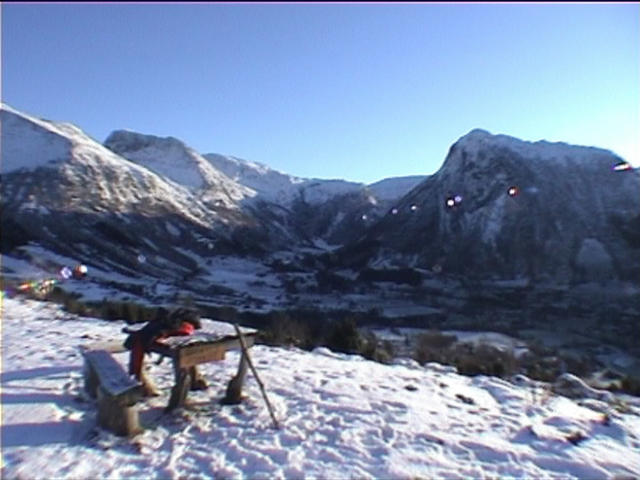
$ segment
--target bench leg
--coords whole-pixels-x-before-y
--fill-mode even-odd
[[[180,369],[176,371],[176,382],[172,390],[170,399],[166,411],[171,411],[177,407],[180,407],[184,406],[186,399],[188,393],[192,382],[190,369]]]
[[[98,424],[102,427],[120,436],[132,436],[141,432],[142,430],[139,423],[139,413],[136,405],[127,405],[122,402],[122,399],[108,395],[100,388],[97,389]]]
[[[226,396],[222,401],[223,404],[237,404],[241,403],[242,389],[248,365],[244,353],[242,353],[237,374],[229,381],[226,392]]]

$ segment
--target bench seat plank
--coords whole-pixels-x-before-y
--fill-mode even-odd
[[[85,358],[99,378],[99,382],[102,389],[110,395],[116,397],[133,391],[141,387],[139,382],[131,378],[124,370],[121,364],[106,351],[102,350],[91,350],[84,353]]]
[[[142,386],[137,380],[131,379],[120,363],[107,350],[84,350],[83,354],[85,359],[85,388],[92,397],[97,398],[98,415],[97,416],[98,424],[118,435],[127,436],[132,436],[142,431],[139,422],[139,416],[136,403],[142,397],[143,391]]]
[[[119,353],[128,351],[124,346],[124,342],[120,340],[112,340],[110,341],[101,341],[88,344],[80,346],[80,350],[84,353],[95,350],[104,350],[111,353]]]

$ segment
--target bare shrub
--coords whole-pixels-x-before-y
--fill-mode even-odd
[[[456,342],[457,337],[453,335],[446,335],[434,330],[418,336],[414,353],[414,359],[421,364],[429,362],[447,363],[448,356],[447,349]]]

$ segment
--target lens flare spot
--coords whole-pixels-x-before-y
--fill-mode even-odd
[[[460,204],[462,201],[462,197],[460,195],[456,195],[453,200],[456,205]]]
[[[627,162],[621,162],[612,167],[614,171],[622,171],[631,170],[632,168],[632,166]]]
[[[65,266],[60,271],[60,276],[64,279],[66,280],[72,277],[72,271],[69,267]]]
[[[79,279],[85,277],[87,273],[88,270],[86,266],[82,264],[78,264],[73,270],[72,274],[75,279]]]

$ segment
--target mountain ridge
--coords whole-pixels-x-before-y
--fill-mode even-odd
[[[640,210],[640,174],[634,169],[617,171],[614,167],[624,161],[610,151],[596,148],[524,141],[475,129],[453,144],[441,168],[402,199],[395,212],[389,212],[369,233],[363,244],[378,244],[369,261],[379,264],[389,251],[404,252],[407,262],[426,268],[444,269],[458,273],[481,274],[483,270],[505,276],[536,276],[542,272],[550,278],[571,281],[569,271],[588,270],[580,251],[599,251],[603,272],[594,267],[587,277],[594,278],[601,274],[628,277],[640,272],[637,260],[624,261],[633,249],[621,239],[613,224],[631,225]]]
[[[278,172],[263,164],[215,154],[200,154],[180,140],[116,129],[102,146],[76,127],[28,116],[2,104],[2,123],[3,175],[3,252],[10,252],[31,243],[89,260],[108,250],[111,263],[129,274],[169,275],[177,281],[198,276],[203,263],[218,255],[250,257],[266,265],[278,258],[288,258],[292,269],[351,270],[354,279],[362,269],[408,268],[431,274],[494,279],[522,279],[566,283],[614,279],[633,281],[640,272],[640,231],[639,172],[635,169],[617,169],[622,159],[603,149],[542,141],[529,142],[476,129],[456,140],[440,168],[434,175],[387,178],[369,185],[341,180],[303,179]],[[148,259],[142,266],[136,258]]]

